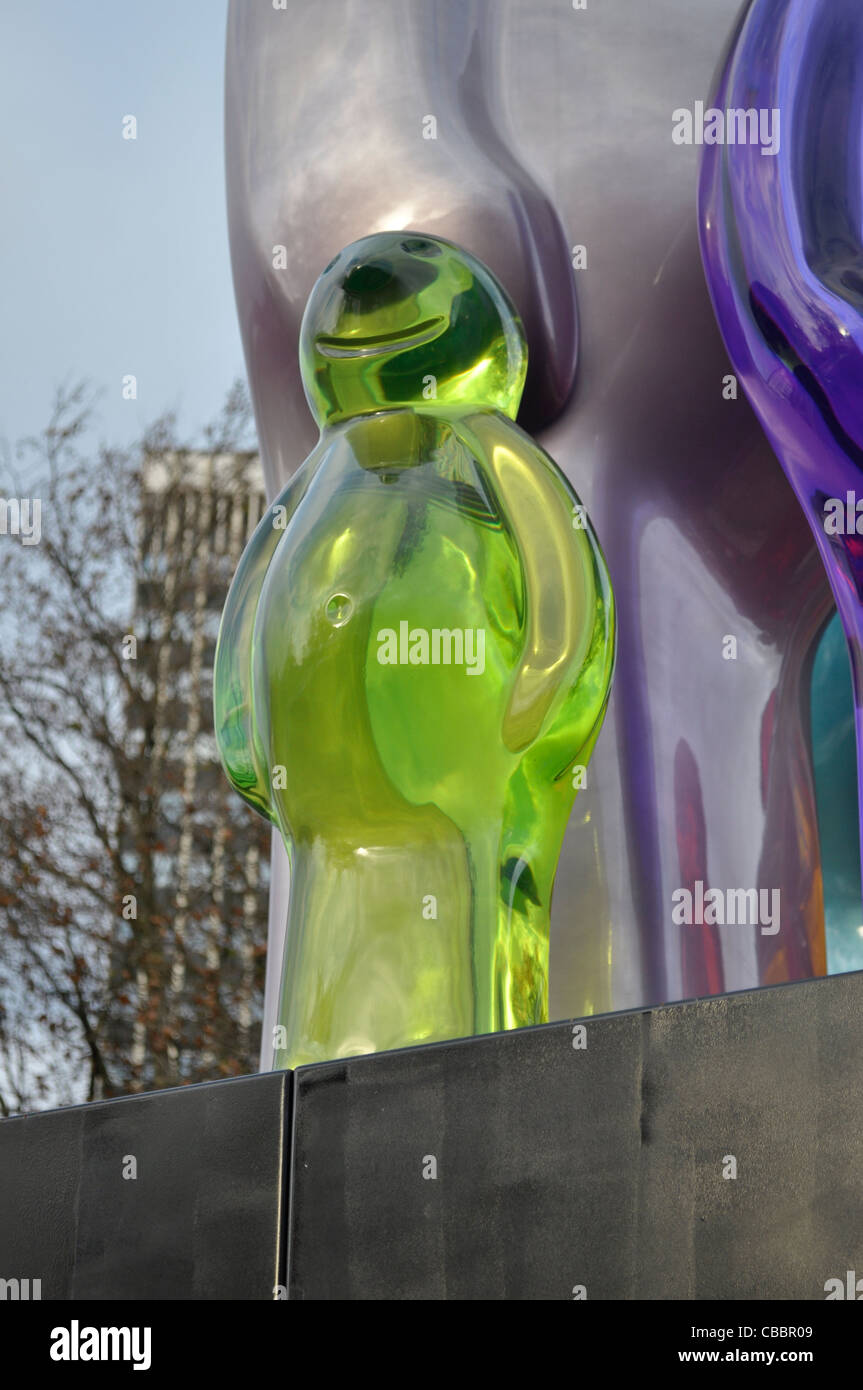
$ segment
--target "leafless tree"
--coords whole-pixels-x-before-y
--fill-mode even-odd
[[[262,1000],[268,829],[232,793],[217,764],[211,713],[212,656],[219,611],[245,540],[260,511],[246,390],[238,383],[196,450],[180,443],[175,419],[163,416],[134,448],[111,448],[93,443],[94,405],[83,386],[60,392],[47,429],[5,462],[4,499],[42,503],[38,544],[8,523],[0,539],[0,1100],[1,1114],[255,1071]]]

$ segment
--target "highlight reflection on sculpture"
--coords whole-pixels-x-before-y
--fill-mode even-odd
[[[548,1017],[548,912],[556,864],[572,802],[605,714],[614,654],[614,605],[604,560],[577,497],[554,463],[513,423],[524,382],[527,355],[517,314],[493,275],[474,258],[440,238],[396,231],[364,238],[332,260],[311,294],[301,332],[302,380],[322,438],[257,529],[239,568],[225,608],[216,661],[215,721],[223,761],[236,790],[279,827],[291,857],[292,887],[275,1065],[286,1065],[541,1022]]]

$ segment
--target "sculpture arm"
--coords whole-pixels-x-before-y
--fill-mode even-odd
[[[537,739],[555,703],[561,702],[575,683],[596,638],[598,604],[603,614],[602,640],[607,649],[609,670],[613,655],[614,615],[610,582],[600,547],[575,493],[553,460],[524,433],[497,414],[487,414],[470,422],[511,530],[522,562],[525,591],[525,645],[503,725],[503,739],[512,751],[521,750]]]

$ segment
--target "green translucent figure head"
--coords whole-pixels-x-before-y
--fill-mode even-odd
[[[321,427],[358,415],[404,407],[433,407],[435,403],[495,408],[515,419],[528,365],[524,336],[516,310],[497,280],[482,263],[448,241],[410,232],[386,232],[366,237],[348,246],[326,268],[313,289],[302,322],[300,344],[302,379],[312,412]]]

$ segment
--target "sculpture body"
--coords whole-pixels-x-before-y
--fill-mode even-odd
[[[443,240],[395,231],[354,243],[330,264],[311,296],[301,331],[301,363],[307,397],[321,430],[320,441],[265,516],[241,563],[226,605],[216,660],[216,729],[226,770],[238,791],[280,829],[291,861],[292,888],[274,1064],[287,1066],[547,1020],[549,904],[563,832],[606,708],[614,655],[614,614],[610,584],[601,552],[577,497],[556,465],[514,424],[527,364],[519,319],[497,282],[479,262]]]

